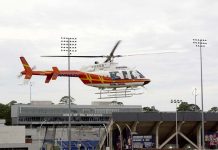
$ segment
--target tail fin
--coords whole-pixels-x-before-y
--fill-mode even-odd
[[[31,79],[32,75],[32,70],[24,57],[20,57],[20,59],[23,65],[25,72],[25,79]]]

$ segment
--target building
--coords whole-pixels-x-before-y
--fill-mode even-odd
[[[59,147],[67,148],[68,140],[68,121],[69,117],[68,108],[68,104],[54,104],[50,101],[33,101],[29,104],[18,104],[12,105],[11,110],[12,124],[26,126],[26,141],[28,141],[34,145],[36,150],[37,149],[56,146]],[[120,102],[113,101],[111,102],[104,101],[104,102],[97,101],[92,103],[92,105],[81,105],[71,104],[71,133],[72,149],[76,150],[78,145],[85,149],[96,149],[99,142],[101,136],[105,135],[105,129],[111,118],[113,112],[142,112],[142,106],[138,105],[124,105]]]
[[[142,148],[163,149],[175,148],[176,138],[176,132],[178,135],[179,147],[183,149],[201,149],[201,112],[177,112],[177,133],[176,130],[176,112],[142,112],[142,106],[130,105],[123,105],[122,103],[114,101],[112,102],[100,101],[98,102],[92,102],[92,105],[79,105],[71,104],[71,114],[72,112],[71,123],[72,127],[71,132],[72,149],[77,150],[79,146],[85,149],[109,149],[107,147],[118,149]],[[57,146],[67,150],[68,144],[68,104],[52,104],[52,102],[46,101],[42,102],[38,101],[30,104],[18,104],[12,106],[12,121],[13,125],[26,125],[26,140],[31,141],[33,145],[38,145],[34,147],[36,148]],[[205,113],[205,144],[206,148],[214,149],[218,148],[218,121],[218,113]]]
[[[201,130],[201,112],[178,112],[177,129],[176,128],[176,112],[127,112],[121,112],[119,113],[113,113],[111,120],[107,127],[107,134],[103,135],[100,139],[99,145],[101,149],[105,149],[105,147],[109,147],[112,149],[120,149],[120,150],[128,148],[129,149],[135,148],[166,149],[170,149],[175,148],[176,142],[176,132],[178,135],[178,140],[179,148],[186,149],[201,149],[201,141],[202,137]],[[205,124],[204,128],[205,132],[205,149],[218,149],[218,113],[213,113],[205,112],[204,115]]]
[[[24,125],[27,127],[37,127],[42,125],[43,123],[43,126],[52,125],[57,125],[64,126],[68,125],[69,112],[68,111],[68,105],[66,104],[54,104],[50,101],[33,101],[29,104],[18,104],[12,105],[11,111],[12,123],[14,125]],[[112,114],[112,112],[141,112],[142,110],[142,106],[140,105],[124,105],[121,103],[114,101],[110,102],[95,102],[94,101],[92,105],[80,105],[72,104],[71,107],[71,124],[74,125],[90,125],[97,126],[101,125],[106,124],[108,123]]]
[[[30,149],[31,145],[32,144],[27,144],[25,141],[25,126],[7,126],[3,124],[5,124],[5,120],[0,120],[0,149],[5,150],[5,149],[10,150],[26,150]]]

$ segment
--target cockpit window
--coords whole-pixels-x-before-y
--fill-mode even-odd
[[[119,72],[117,71],[113,72],[109,72],[110,76],[113,80],[118,80],[122,78],[119,76]]]
[[[136,76],[135,71],[130,71],[130,75],[132,79],[137,79],[137,74]]]
[[[127,71],[122,71],[124,79],[128,79],[128,75]]]
[[[145,78],[137,69],[136,71],[138,74],[140,78]]]

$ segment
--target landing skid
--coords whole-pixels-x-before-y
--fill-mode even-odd
[[[144,93],[144,91],[142,92],[138,91],[140,90],[140,88],[136,88],[130,87],[132,88],[123,88],[115,89],[117,88],[109,89],[99,89],[99,92],[94,94],[100,95],[99,96],[98,100],[99,99],[103,99],[118,98],[126,98],[131,97],[135,95],[140,95]]]

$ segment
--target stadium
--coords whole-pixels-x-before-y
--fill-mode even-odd
[[[202,137],[201,130],[201,112],[178,112],[176,117],[176,112],[143,112],[141,105],[125,105],[113,102],[93,102],[92,105],[71,105],[71,150],[77,150],[81,149],[88,150],[102,149],[100,150],[111,149],[117,150],[132,149],[176,149],[176,132],[178,136],[178,144],[180,149],[201,149],[202,144],[201,141]],[[12,119],[12,124],[15,126],[26,126],[25,137],[25,142],[32,145],[31,149],[59,149],[68,150],[69,143],[68,138],[68,105],[64,104],[54,104],[49,101],[33,101],[29,104],[18,104],[12,105],[11,115]],[[205,148],[210,149],[217,149],[218,129],[218,113],[209,113],[204,112],[205,126]]]

